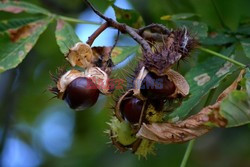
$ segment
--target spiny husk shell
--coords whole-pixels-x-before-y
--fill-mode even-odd
[[[61,99],[62,99],[64,93],[68,85],[74,80],[79,77],[84,77],[91,78],[91,79],[98,89],[104,94],[108,94],[110,93],[109,88],[109,79],[107,74],[99,68],[97,67],[93,67],[89,68],[83,72],[76,70],[70,70],[64,74],[60,77],[57,83],[57,88],[59,91],[58,95],[56,96]]]
[[[91,67],[93,68],[88,68],[85,72],[85,76],[91,78],[94,83],[97,87],[103,94],[107,94],[111,93],[110,91],[109,82],[109,78],[106,72],[105,72],[98,67]]]
[[[174,83],[176,87],[175,92],[169,97],[171,98],[175,98],[179,93],[183,97],[187,96],[189,93],[190,88],[189,85],[184,77],[179,73],[171,69],[168,70],[164,72],[166,73],[162,73],[162,76],[167,75],[169,80],[173,82]],[[134,96],[142,100],[146,100],[146,97],[143,96],[140,91],[141,85],[143,80],[146,76],[148,74],[148,70],[143,66],[139,72],[138,76],[137,77],[134,82]]]
[[[95,62],[97,58],[97,57],[94,56],[91,47],[89,45],[81,42],[77,42],[72,48],[70,48],[69,52],[66,56],[66,60],[70,61],[69,62],[73,67],[76,66],[82,67],[84,69],[89,68],[94,66],[93,62]]]
[[[116,117],[112,117],[111,119],[110,126],[111,134],[110,134],[111,139],[115,140],[115,142],[117,142],[124,146],[129,146],[135,142],[136,140],[136,138],[134,134],[133,133],[131,125],[130,126],[129,122],[123,121],[119,121]]]
[[[62,96],[66,89],[69,84],[74,80],[79,77],[85,77],[85,76],[84,72],[81,72],[77,70],[69,70],[69,71],[62,75],[59,79],[57,83],[57,87],[59,91],[58,98],[62,98]]]
[[[121,103],[125,97],[129,95],[133,95],[134,94],[134,90],[133,89],[129,89],[131,90],[126,91],[118,100],[116,103],[115,108],[115,115],[119,121],[124,121],[123,117],[122,117],[120,109]]]
[[[148,70],[143,66],[139,72],[139,73],[135,80],[134,81],[134,96],[135,96],[140,99],[142,100],[146,100],[146,99],[140,92],[141,85],[143,80],[146,76],[148,74]]]
[[[171,69],[167,71],[166,71],[165,75],[167,75],[170,81],[171,81],[175,84],[176,88],[175,92],[170,96],[174,98],[179,94],[180,94],[184,97],[188,95],[189,93],[190,88],[188,83],[184,77],[179,73]]]
[[[94,57],[97,58],[95,62],[92,63],[96,64],[94,65],[100,68],[104,71],[109,75],[111,74],[113,63],[111,59],[110,60],[111,54],[110,56],[112,49],[112,47],[108,47],[102,46],[103,47],[97,46],[99,47],[93,47],[91,48],[93,53]]]
[[[126,152],[124,151],[130,150],[134,153],[140,158],[141,156],[145,158],[146,158],[147,155],[150,154],[154,153],[154,142],[150,141],[146,139],[137,138],[135,135],[135,133],[133,131],[133,126],[132,126],[127,122],[118,120],[117,117],[112,117],[110,123],[108,123],[110,126],[110,130],[107,131],[109,134],[113,145],[121,152]]]
[[[187,30],[188,29],[184,28],[182,29],[178,29],[170,32],[169,36],[167,38],[163,39],[161,44],[157,43],[156,43],[152,49],[153,53],[154,54],[148,54],[145,52],[143,53],[144,59],[144,63],[147,69],[151,72],[153,72],[159,76],[163,75],[166,71],[167,71],[176,63],[181,59],[183,59],[189,56],[190,52],[196,47],[198,42],[195,39]]]

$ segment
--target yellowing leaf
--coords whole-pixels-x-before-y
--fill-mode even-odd
[[[27,54],[35,44],[39,37],[46,28],[51,20],[50,18],[47,18],[43,19],[38,19],[26,25],[19,27],[18,24],[22,24],[21,20],[16,22],[18,28],[8,30],[1,34],[0,35],[0,73],[4,71],[9,69],[14,68],[20,63],[21,63]]]

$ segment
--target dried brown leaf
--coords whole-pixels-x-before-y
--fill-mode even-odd
[[[61,30],[64,26],[65,22],[61,19],[58,19],[57,22],[56,30]]]
[[[26,38],[31,35],[35,30],[36,32],[36,29],[43,25],[43,22],[35,22],[37,23],[32,23],[21,27],[17,29],[12,29],[8,30],[9,35],[12,42],[17,42],[21,39]]]
[[[206,133],[212,128],[209,127],[204,125],[208,120],[209,122],[209,117],[207,113],[201,112],[181,122],[173,123],[154,123],[150,125],[151,124],[143,124],[141,128],[137,134],[137,137],[141,137],[158,142],[167,144],[172,143],[178,143],[187,141],[193,139]]]

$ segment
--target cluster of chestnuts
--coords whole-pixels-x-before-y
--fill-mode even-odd
[[[138,66],[135,72],[132,88],[126,91],[117,101],[115,107],[115,115],[110,124],[111,130],[108,132],[114,145],[121,151],[125,151],[128,149],[140,156],[145,156],[149,153],[153,152],[153,142],[146,139],[137,138],[136,135],[142,124],[150,124],[154,122],[162,122],[167,113],[167,102],[172,101],[175,99],[184,97],[189,94],[189,85],[183,76],[170,68],[180,60],[188,56],[190,52],[195,46],[195,39],[189,34],[185,28],[183,29],[171,31],[163,41],[152,46],[152,50],[153,54],[149,54],[143,51],[143,58],[138,64]],[[122,130],[124,133],[120,134]]]
[[[75,44],[69,51],[69,52],[66,56],[66,58],[72,67],[76,66],[81,67],[82,71],[74,69],[68,70],[70,71],[59,70],[58,77],[52,75],[52,77],[57,86],[50,88],[50,91],[55,94],[57,98],[65,100],[69,107],[75,110],[84,110],[94,105],[97,101],[100,93],[105,94],[111,94],[111,89],[109,85],[109,78],[111,65],[108,64],[108,60],[100,64],[99,60],[105,56],[108,57],[109,48],[99,47],[95,47],[91,48],[88,44],[85,44],[80,42]]]
[[[139,62],[135,71],[131,88],[127,88],[123,94],[119,95],[118,99],[115,103],[114,109],[114,113],[109,124],[111,128],[107,131],[113,144],[121,151],[131,150],[136,154],[140,156],[145,156],[149,153],[153,152],[153,146],[154,142],[143,138],[138,138],[136,135],[142,124],[150,124],[156,122],[163,122],[168,110],[171,107],[167,104],[175,99],[181,99],[189,94],[189,85],[183,76],[172,69],[172,66],[189,55],[190,51],[195,47],[196,40],[187,32],[186,28],[176,30],[168,31],[160,41],[152,41],[146,46],[150,49],[145,50],[145,45],[142,49],[142,58]],[[107,95],[112,93],[113,89],[110,85],[109,80],[111,73],[113,64],[110,56],[111,52],[114,47],[90,47],[90,45],[79,42],[74,45],[69,51],[66,56],[66,60],[70,63],[72,67],[78,66],[80,68],[67,71],[59,70],[59,77],[52,76],[57,85],[49,89],[60,99],[66,101],[70,108],[77,110],[84,110],[94,105],[97,101],[100,93]],[[145,40],[139,44],[143,45],[148,42],[141,37],[132,37],[136,40]],[[93,35],[99,34],[98,29]],[[125,28],[122,26],[115,26],[119,28]],[[103,30],[101,26],[100,30]],[[113,21],[108,19],[108,21]]]

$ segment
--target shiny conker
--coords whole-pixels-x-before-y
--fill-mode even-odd
[[[95,104],[99,96],[99,91],[98,89],[90,78],[84,77],[77,77],[79,78],[74,79],[67,87],[63,96],[63,100],[65,100],[72,109],[81,110],[87,109]]]
[[[121,113],[124,118],[131,123],[138,123],[140,119],[141,114],[143,107],[143,101],[137,98],[132,96],[133,97],[126,97],[122,100],[120,108]]]
[[[174,93],[176,88],[175,84],[171,81],[170,81],[166,75],[164,76],[159,76],[152,72],[149,72],[143,80],[140,88],[141,94],[149,99],[159,100],[163,100],[165,99]]]

